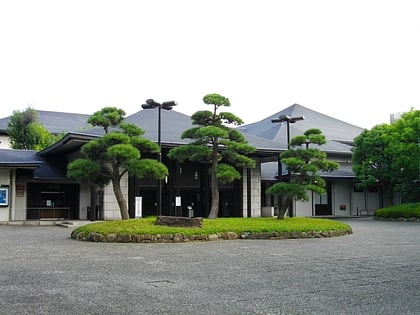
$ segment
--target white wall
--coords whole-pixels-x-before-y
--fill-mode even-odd
[[[304,217],[308,217],[312,216],[313,210],[313,205],[312,207],[313,201],[313,195],[311,191],[307,191],[308,201],[294,201],[294,216]]]
[[[260,163],[259,159],[255,160],[256,164],[255,168],[250,169],[251,179],[251,185],[250,189],[251,193],[251,217],[262,217],[261,200],[261,172]],[[248,191],[248,177],[247,179],[248,174],[247,169],[243,169],[242,175],[243,189],[243,217],[248,217],[248,195],[247,197]]]
[[[357,215],[366,214],[366,211],[365,192],[361,191],[363,192],[353,192],[352,195],[352,206],[351,215]]]
[[[373,215],[375,210],[376,210],[380,207],[379,194],[378,192],[369,192],[368,190],[367,195],[367,214],[369,215]]]
[[[26,220],[27,204],[27,184],[23,182],[16,182],[16,186],[18,185],[22,187],[24,189],[18,193],[20,194],[16,194],[16,189],[14,189],[15,192],[14,197],[15,195],[14,210],[13,208],[11,219],[14,220]]]
[[[9,221],[9,217],[11,202],[11,191],[10,174],[10,170],[8,169],[0,169],[0,185],[6,186],[10,186],[8,188],[8,205],[6,206],[0,206],[0,221]]]
[[[350,192],[352,191],[353,187],[353,183],[348,181],[334,181],[332,184],[332,215],[339,216],[346,216],[350,215],[351,205],[352,207],[351,200],[351,196]],[[345,207],[345,210],[341,209],[341,208]]]
[[[88,219],[87,214],[87,207],[90,207],[91,203],[91,190],[90,185],[86,184],[80,184],[80,193],[79,200],[80,198],[79,207],[79,218],[80,220],[84,220]]]
[[[9,149],[11,148],[9,140],[9,137],[5,135],[0,135],[0,148],[3,149]]]
[[[355,192],[351,187],[348,191],[352,192],[352,206],[351,215],[373,215],[374,211],[379,208],[380,192],[369,192],[368,189],[363,189],[365,190],[359,192]]]

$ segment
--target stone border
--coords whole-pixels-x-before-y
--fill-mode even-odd
[[[115,234],[103,235],[99,233],[91,232],[77,232],[74,230],[71,234],[72,239],[83,241],[100,242],[136,243],[180,243],[196,241],[200,242],[224,240],[249,239],[277,240],[288,239],[322,238],[337,237],[352,234],[352,228],[346,230],[330,231],[286,232],[245,233],[226,232],[206,235],[195,235],[173,234],[160,234],[156,235],[144,234]]]
[[[376,220],[386,221],[390,221],[407,222],[420,222],[420,218],[414,217],[407,218],[403,217],[391,218],[390,216],[389,218],[381,217],[374,216],[373,218]]]

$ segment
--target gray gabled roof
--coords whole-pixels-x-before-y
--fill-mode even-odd
[[[315,111],[298,104],[294,104],[260,121],[238,127],[244,134],[250,134],[273,141],[278,142],[283,148],[287,147],[287,123],[272,123],[271,119],[276,119],[283,114],[292,117],[305,116],[304,120],[290,124],[290,138],[301,134],[305,131],[311,128],[316,128],[321,130],[327,139],[327,143],[320,148],[326,152],[351,153],[351,147],[354,138],[360,134],[364,129]]]
[[[73,131],[79,131],[92,127],[86,122],[91,115],[71,113],[60,112],[50,111],[36,110],[38,113],[38,120],[50,133],[57,134],[65,133]],[[0,133],[6,134],[10,117],[10,116],[0,119]]]
[[[161,141],[162,147],[173,147],[175,146],[189,143],[191,139],[182,139],[181,135],[184,131],[193,127],[192,121],[190,116],[180,113],[175,110],[161,110]],[[141,110],[125,118],[125,122],[133,124],[141,128],[144,132],[143,137],[149,140],[156,142],[158,141],[158,109],[148,109],[146,110]],[[248,141],[249,145],[256,147],[259,154],[268,155],[278,154],[282,149],[277,142],[252,135],[244,134],[246,140]],[[103,128],[99,127],[95,127],[82,132],[87,136],[102,136],[104,133]]]
[[[188,139],[182,139],[181,136],[184,131],[193,127],[192,121],[190,116],[181,113],[174,110],[161,110],[161,141],[162,145],[176,145],[188,143]],[[126,117],[125,121],[136,125],[145,131],[144,137],[150,140],[157,142],[158,138],[158,109],[148,109],[146,110],[142,110]]]
[[[178,112],[174,110],[161,110],[161,141],[162,145],[169,144],[180,144],[187,143],[187,141],[180,138],[183,131],[192,127],[192,122],[190,116]],[[126,117],[124,121],[135,125],[144,131],[143,137],[152,141],[157,142],[158,140],[158,109],[149,109],[147,110],[142,110]],[[84,131],[83,133],[89,135],[100,136],[104,135],[104,131],[102,127],[94,127]]]

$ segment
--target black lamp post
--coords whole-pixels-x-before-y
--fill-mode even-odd
[[[157,155],[157,159],[160,163],[162,162],[161,143],[161,111],[162,109],[167,110],[171,110],[173,106],[177,105],[178,104],[174,101],[169,101],[161,103],[157,103],[152,99],[147,99],[145,104],[141,105],[143,109],[152,109],[157,107],[158,109],[158,141],[159,151]],[[162,181],[159,179],[157,182],[157,214],[158,216],[162,214]]]
[[[291,117],[287,115],[280,115],[278,119],[271,119],[272,123],[281,123],[286,122],[287,126],[287,148],[290,149],[290,123],[295,123],[298,121],[303,120],[306,118],[303,116]],[[293,209],[293,201],[291,201],[289,207],[289,217],[293,217],[294,216]],[[282,170],[281,165],[279,162],[278,174],[279,178],[280,178],[282,174]],[[289,184],[291,181],[291,172],[288,168],[288,178]]]

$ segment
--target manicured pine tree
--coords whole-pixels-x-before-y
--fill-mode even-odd
[[[244,122],[232,113],[218,111],[223,107],[229,107],[230,103],[229,99],[218,94],[209,94],[203,97],[204,103],[213,107],[212,111],[205,110],[194,113],[191,118],[194,127],[183,132],[182,138],[188,138],[192,140],[189,144],[184,145],[171,149],[168,156],[181,162],[186,160],[208,164],[210,165],[211,194],[212,196],[209,218],[217,218],[219,210],[219,184],[228,183],[241,178],[241,175],[238,169],[255,167],[255,161],[251,158],[247,156],[256,150],[253,146],[248,145],[242,134],[236,130],[227,126],[230,125],[240,125]]]

